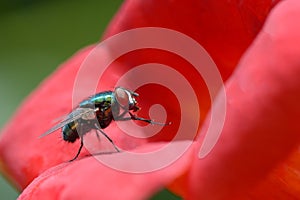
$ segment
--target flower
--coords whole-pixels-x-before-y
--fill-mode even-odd
[[[217,65],[224,81],[226,81],[227,109],[225,122],[220,139],[209,155],[201,160],[198,156],[203,136],[209,124],[209,113],[206,121],[202,116],[199,122],[199,135],[189,150],[174,163],[160,170],[142,174],[134,174],[121,172],[99,163],[92,157],[82,158],[89,152],[83,151],[80,158],[70,163],[65,163],[76,153],[79,143],[71,144],[58,141],[55,133],[41,139],[37,137],[49,128],[51,120],[68,113],[72,108],[72,94],[76,75],[82,63],[95,46],[83,49],[66,62],[35,91],[30,95],[4,130],[0,142],[0,166],[2,171],[22,192],[20,199],[59,198],[87,198],[142,199],[149,198],[163,187],[167,187],[184,198],[191,199],[228,199],[245,197],[262,198],[278,198],[299,197],[297,150],[299,138],[298,134],[299,126],[296,121],[299,117],[298,94],[299,89],[298,44],[300,27],[293,18],[297,19],[300,4],[295,0],[288,0],[278,3],[269,14],[273,1],[194,1],[129,1],[125,2],[106,31],[104,39],[120,32],[139,27],[161,27],[176,30],[189,36],[202,45],[209,53]],[[162,51],[149,49],[144,51],[133,52],[119,58],[105,73],[101,82],[103,87],[114,85],[120,76],[131,67],[147,62],[163,63],[172,67],[188,77],[200,102],[201,115],[205,116],[209,112],[210,101],[200,76],[193,76],[193,71],[185,60],[167,54]],[[122,135],[120,129],[113,123],[109,129],[109,134],[118,146],[139,151],[159,148],[170,141],[177,129],[176,125],[164,128],[160,134],[142,142]],[[177,120],[180,114],[173,96],[169,95],[165,100],[160,99],[168,112],[168,119]],[[145,88],[141,92],[141,96],[146,97],[142,102],[141,115],[147,115],[147,110],[154,100],[152,90]],[[142,164],[124,159],[120,164],[136,166]],[[159,161],[160,157],[141,163],[150,165]],[[123,153],[105,156],[112,159],[118,159]],[[174,147],[178,147],[186,141],[174,141]],[[158,94],[163,95],[164,90],[156,87]],[[221,103],[216,96],[216,104]],[[93,75],[92,71],[85,76]],[[108,57],[110,52],[106,49]],[[270,186],[276,186],[276,190]]]

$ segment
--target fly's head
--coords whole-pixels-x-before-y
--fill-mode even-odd
[[[121,108],[125,110],[131,110],[134,112],[138,111],[140,109],[137,105],[137,101],[136,101],[135,97],[139,96],[138,94],[132,91],[121,87],[116,87],[114,93],[116,101]]]

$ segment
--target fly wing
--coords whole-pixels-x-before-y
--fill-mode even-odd
[[[87,118],[94,114],[97,110],[98,109],[84,108],[77,108],[68,115],[62,121],[55,125],[50,129],[38,137],[40,138],[45,136],[59,129],[68,124],[77,120],[81,118]]]

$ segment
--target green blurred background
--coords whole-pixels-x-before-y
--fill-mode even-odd
[[[118,9],[122,2],[121,0],[87,0],[83,1],[59,0],[0,0],[0,106],[1,110],[0,121],[1,128],[9,119],[25,97],[46,77],[60,64],[66,60],[81,48],[98,41],[109,22]],[[18,194],[0,175],[0,199],[16,199]]]

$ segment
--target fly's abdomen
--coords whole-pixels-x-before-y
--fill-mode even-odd
[[[79,138],[79,136],[77,131],[78,123],[72,122],[66,125],[62,128],[62,132],[63,138],[65,141],[73,143],[74,142]]]

